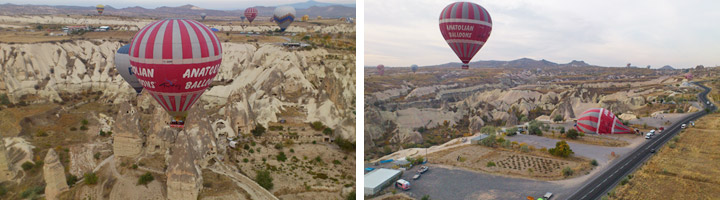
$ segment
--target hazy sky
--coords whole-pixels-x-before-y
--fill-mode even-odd
[[[147,8],[154,8],[162,6],[180,6],[190,4],[200,7],[209,9],[230,10],[245,8],[255,6],[271,6],[288,4],[301,2],[305,2],[308,0],[149,0],[72,0],[68,1],[48,0],[1,0],[0,4],[8,3],[19,4],[52,5],[93,6],[99,4],[110,5],[116,8],[122,8],[135,6],[139,6]],[[320,2],[346,4],[351,4],[355,2],[354,0],[314,0]]]
[[[547,60],[559,63],[567,63],[574,59],[596,65],[609,66],[624,66],[628,63],[643,67],[650,65],[654,68],[670,65],[677,68],[693,67],[699,64],[710,66],[720,65],[720,1],[706,0],[635,0],[631,1],[621,0],[503,0],[487,1],[471,1],[479,4],[490,12],[493,22],[493,28],[490,38],[473,60],[511,60],[524,57]],[[439,14],[444,7],[454,1],[446,0],[391,0],[385,1],[365,0],[365,66],[381,64],[388,66],[431,65],[460,61],[440,35],[438,23]]]

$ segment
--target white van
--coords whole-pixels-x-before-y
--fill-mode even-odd
[[[681,127],[683,129],[687,128],[686,127],[686,124],[682,124]]]
[[[649,132],[649,133],[646,134],[645,139],[651,139],[653,135],[653,134]]]

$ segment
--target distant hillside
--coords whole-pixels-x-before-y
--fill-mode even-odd
[[[308,0],[310,1],[283,5],[284,6],[290,6],[295,8],[296,9],[305,9],[313,7],[322,7],[333,6],[337,6],[341,5],[342,6],[355,8],[355,4],[337,4],[329,3],[319,2],[312,0]]]
[[[233,17],[239,17],[243,15],[245,8],[233,10],[217,10],[207,9],[188,4],[183,6],[175,7],[160,7],[153,9],[149,9],[137,6],[118,9],[110,5],[105,5],[104,15],[128,16],[141,17],[155,17],[159,18],[170,17],[196,17],[203,13],[207,13],[208,16]],[[72,15],[97,15],[95,6],[59,6],[37,5],[19,5],[9,4],[0,4],[0,15],[44,14],[59,15],[65,14]],[[342,5],[322,3],[320,2],[309,1],[301,4],[311,6],[304,8],[296,8],[298,16],[306,15],[313,16],[321,16],[325,18],[355,17],[355,8]],[[275,7],[256,7],[259,11],[259,16],[271,16]]]
[[[666,70],[674,70],[674,68],[669,65],[666,65],[661,68],[659,69]]]
[[[594,66],[581,61],[574,60],[566,64],[560,64],[543,59],[539,60],[536,60],[528,58],[522,58],[517,60],[505,61],[497,61],[493,60],[489,61],[479,61],[471,62],[470,65],[472,67],[495,67],[518,68],[544,68],[548,67],[569,66],[575,67],[588,66]],[[449,63],[432,66],[429,67],[459,67],[463,64],[454,62],[453,63]]]

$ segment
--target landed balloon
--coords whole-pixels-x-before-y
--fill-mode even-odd
[[[258,14],[258,10],[255,8],[247,8],[244,12],[244,16],[246,17],[250,24],[251,23],[252,23],[254,19],[255,19]]]
[[[115,58],[115,65],[116,69],[124,80],[135,90],[138,95],[143,91],[143,87],[140,83],[137,78],[133,73],[131,69],[130,60],[128,53],[129,53],[130,46],[129,44],[121,47],[116,51]]]
[[[377,74],[382,76],[383,74],[384,76],[385,66],[381,64],[377,66]]]
[[[418,65],[413,64],[412,66],[411,64],[411,69],[413,72],[414,74],[418,69],[419,68]]]
[[[206,18],[207,14],[205,13],[201,13],[200,15],[202,20],[204,20]]]
[[[287,28],[294,20],[296,12],[294,8],[289,6],[282,6],[284,7],[279,7],[274,10],[273,20],[277,23],[280,28],[281,31],[285,31]]]
[[[135,34],[132,41],[129,54],[132,71],[146,91],[173,117],[170,124],[171,127],[182,128],[189,110],[211,84],[213,79],[218,73],[222,59],[222,50],[221,43],[213,32],[206,26],[194,20],[180,19],[165,19],[148,24]]]
[[[96,7],[96,9],[99,15],[103,15],[102,14],[104,10],[104,5],[100,4],[99,3]]]
[[[477,4],[468,2],[455,2],[445,7],[441,13],[439,19],[439,25],[441,33],[448,44],[463,63],[462,69],[469,69],[469,62],[482,47],[489,38],[492,28],[492,21],[489,12],[481,6]]]
[[[577,130],[587,134],[629,134],[634,132],[622,123],[613,113],[606,109],[602,108],[592,108],[582,113],[577,120],[577,124],[574,126]]]

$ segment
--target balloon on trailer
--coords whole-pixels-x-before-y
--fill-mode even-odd
[[[414,74],[418,69],[419,68],[418,65],[414,64],[412,66],[411,64],[411,69],[413,72]]]
[[[132,41],[129,54],[132,71],[149,94],[173,117],[170,126],[182,128],[189,110],[211,84],[213,79],[218,73],[222,59],[222,46],[216,35],[207,26],[194,20],[182,19],[166,19],[150,23],[137,32]]]
[[[381,64],[377,66],[377,74],[382,76],[383,74],[384,76],[385,66]]]
[[[100,4],[99,3],[96,7],[96,9],[99,15],[103,15],[102,14],[104,10],[104,5]]]
[[[289,6],[281,6],[283,7],[279,7],[274,10],[273,20],[277,23],[280,28],[280,31],[285,31],[287,28],[294,20],[296,12],[294,8]]]
[[[246,17],[250,24],[251,23],[252,23],[254,19],[255,19],[258,14],[258,10],[255,8],[247,8],[244,12],[244,16]]]
[[[439,18],[439,25],[442,35],[448,44],[463,63],[462,69],[469,69],[469,62],[482,47],[489,38],[492,28],[492,21],[489,12],[484,8],[478,4],[467,2],[455,2],[445,7],[442,11]]]
[[[129,53],[130,46],[129,44],[121,47],[116,51],[115,58],[115,65],[116,69],[124,80],[135,90],[138,95],[143,91],[143,87],[133,73],[131,69],[130,61],[128,53]]]
[[[606,109],[602,108],[592,108],[582,113],[578,118],[575,127],[577,130],[587,134],[628,134],[634,132],[626,126],[610,111]]]
[[[205,13],[201,13],[200,15],[202,20],[204,21],[205,17],[206,19],[207,14]]]

